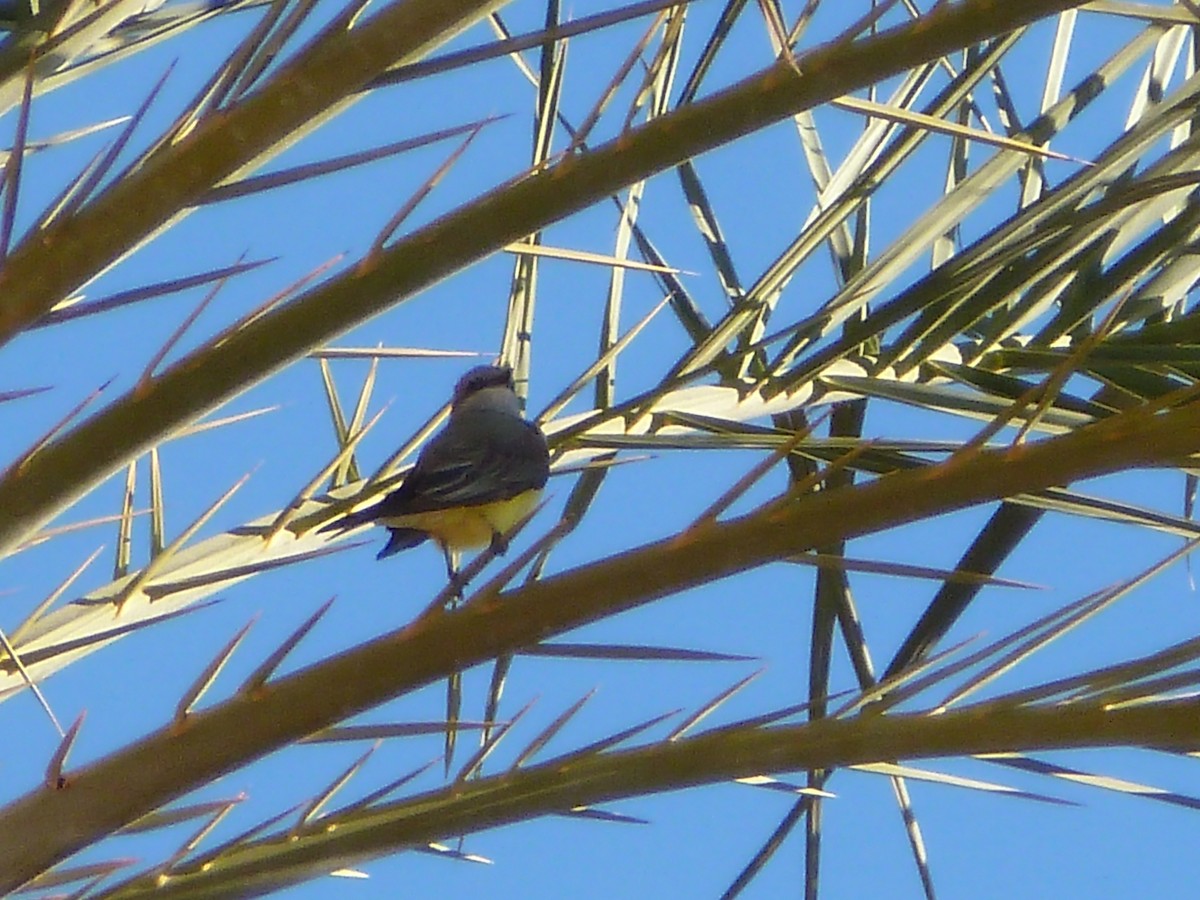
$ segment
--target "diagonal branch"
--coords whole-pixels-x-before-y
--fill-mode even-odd
[[[986,451],[923,470],[897,473],[866,484],[783,501],[728,523],[703,525],[676,536],[494,596],[477,598],[456,612],[425,617],[410,626],[275,681],[167,727],[66,777],[69,790],[36,789],[0,812],[0,892],[11,889],[75,851],[211,779],[362,710],[476,664],[615,613],[809,549],[984,502],[1123,469],[1173,461],[1200,448],[1200,403],[1156,413],[1138,409],[1056,438],[1001,451]],[[847,760],[835,759],[813,764],[843,765]]]
[[[0,344],[5,342],[51,309],[56,302],[95,276],[202,198],[211,188],[251,167],[259,158],[288,144],[352,98],[374,78],[397,63],[412,62],[502,4],[503,0],[409,0],[388,6],[361,27],[352,28],[342,15],[311,40],[307,50],[281,68],[268,86],[201,122],[187,137],[159,149],[135,171],[118,180],[79,213],[30,238],[17,248],[0,273],[0,287],[5,299],[0,306]],[[58,264],[46,266],[47,252]]]
[[[1035,708],[966,709],[935,716],[922,713],[820,720],[800,725],[727,729],[682,740],[549,762],[519,771],[458,784],[347,817],[334,827],[323,821],[299,837],[292,833],[276,835],[228,849],[214,861],[202,856],[160,880],[145,875],[100,895],[107,900],[128,900],[144,896],[159,898],[231,897],[273,890],[323,874],[338,865],[443,838],[614,800],[781,771],[835,768],[884,760],[966,756],[1022,749],[1064,749],[1128,745],[1183,751],[1200,747],[1200,701],[1189,699],[1113,709],[1097,702]]]
[[[608,196],[624,186],[778,120],[962,47],[1076,4],[1062,0],[969,0],[940,6],[917,21],[860,41],[823,44],[798,61],[781,62],[730,88],[661,117],[609,143],[497,190],[438,220],[327,283],[180,362],[137,393],[125,397],[0,480],[0,552],[165,435],[238,394],[320,344],[509,243]],[[213,185],[248,164],[259,151],[232,140],[248,110],[291,128],[276,105],[301,64],[314,66],[302,83],[338,63],[351,46],[347,35],[335,35],[330,49],[312,63],[305,57],[281,73],[282,85],[260,91],[217,121],[213,120],[102,195],[94,204],[17,250],[0,275],[0,343],[46,312],[60,296],[108,264]],[[396,10],[413,8],[413,33],[398,32],[423,48],[433,19],[443,28],[478,12],[465,2],[437,4],[458,10],[460,19],[425,11],[426,0],[408,0],[350,33],[358,40],[394,28],[405,21]]]

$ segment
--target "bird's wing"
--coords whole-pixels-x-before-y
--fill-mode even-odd
[[[512,415],[488,410],[481,410],[454,420],[426,446],[417,463],[400,487],[371,508],[374,518],[389,518],[436,510],[479,505],[510,498],[529,490],[543,488],[548,477],[548,452],[544,437],[535,425]]]

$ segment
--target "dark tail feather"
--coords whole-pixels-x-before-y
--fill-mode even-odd
[[[389,541],[377,556],[378,560],[423,543],[430,536],[425,532],[417,529],[405,528],[391,528]],[[319,528],[318,532],[345,531],[363,524],[374,522],[379,516],[379,504],[375,504],[370,507],[338,518]]]
[[[372,521],[377,517],[378,513],[375,504],[371,507],[337,518],[319,528],[318,533],[333,531],[344,531]]]
[[[377,555],[377,559],[381,559],[399,552],[419,545],[429,538],[428,533],[420,530],[408,528],[391,528],[389,541]]]

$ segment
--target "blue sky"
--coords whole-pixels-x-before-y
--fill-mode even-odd
[[[232,634],[256,614],[257,623],[215,690],[230,689],[320,604],[336,594],[331,612],[289,663],[295,667],[402,625],[441,587],[444,565],[432,545],[377,563],[380,530],[362,547],[255,578],[220,595],[221,603],[100,651],[49,680],[44,689],[60,720],[88,714],[74,761],[93,759],[162,724],[181,692]],[[362,898],[483,892],[502,897],[695,897],[719,894],[773,829],[793,798],[739,784],[613,804],[650,825],[617,825],[552,818],[466,837],[463,849],[494,861],[485,867],[410,853],[361,865],[369,879],[310,882],[288,896]],[[718,714],[725,721],[794,703],[805,695],[813,570],[780,562],[582,629],[564,640],[693,647],[754,658],[726,663],[577,662],[519,657],[507,688],[504,713],[536,700],[511,753],[588,691],[597,694],[550,748],[561,752],[676,707],[691,710],[756,669],[762,676]],[[976,761],[931,761],[926,767],[1049,793],[1083,805],[1051,806],[938,785],[912,785],[936,883],[943,897],[1189,896],[1194,812],[1095,789],[1039,781]],[[452,141],[350,172],[196,212],[87,289],[89,298],[250,258],[279,258],[224,289],[182,343],[189,348],[294,279],[344,253],[352,260],[450,152]],[[306,359],[233,400],[221,414],[278,405],[279,409],[248,422],[171,442],[162,449],[168,533],[172,537],[244,473],[251,481],[204,529],[208,536],[279,509],[337,451],[315,361]],[[534,92],[507,59],[474,70],[379,92],[272,162],[286,167],[497,115],[405,228],[424,222],[524,169]],[[201,295],[195,293],[25,335],[0,352],[0,391],[49,385],[51,394],[0,407],[0,458],[9,459],[101,383],[114,377],[106,397],[126,390]],[[1129,528],[1050,515],[1000,574],[1046,587],[1042,591],[986,590],[950,637],[997,637],[1075,599],[1133,574],[1177,548],[1178,540]],[[614,470],[582,528],[553,554],[551,572],[673,534],[758,461],[757,453],[675,451]],[[792,125],[782,124],[697,160],[741,272],[752,281],[811,207],[811,191]],[[247,25],[234,16],[36,102],[30,128],[35,138],[128,112],[172,60],[175,67],[142,132],[144,139],[169,122]],[[919,885],[887,778],[841,771],[825,811],[824,897],[919,896]],[[334,345],[419,347],[494,355],[501,332],[513,262],[497,253],[357,329]],[[1200,618],[1187,570],[1181,564],[1008,677],[998,688],[1017,687],[1150,651],[1194,632]],[[541,267],[529,408],[537,412],[593,359],[609,275],[601,267],[546,260]],[[248,796],[221,826],[219,840],[317,792],[367,748],[337,745],[294,747],[223,779],[200,797]],[[436,409],[471,359],[383,361],[371,412],[391,404],[359,453],[367,467],[382,461]],[[100,526],[50,542],[3,562],[0,626],[11,630],[63,575],[102,543],[107,549],[81,582],[86,590],[109,580],[115,526]],[[641,222],[713,319],[725,302],[673,174],[649,182]],[[974,509],[853,542],[851,556],[950,568],[991,509]],[[928,582],[862,575],[853,582],[876,664],[882,668],[937,587]],[[58,737],[27,693],[0,707],[0,728],[13,735],[0,767],[0,801],[18,796],[35,782]],[[563,112],[580,120],[645,24],[637,21],[571,44]],[[1196,785],[1195,761],[1140,750],[1055,756],[1087,769],[1192,793]],[[656,383],[687,341],[665,313],[629,349],[618,369],[618,395],[626,398]],[[880,247],[909,223],[912,206],[940,192],[946,145],[934,140],[894,196],[881,196],[872,240]],[[21,198],[26,222],[101,145],[96,137],[33,159]],[[967,438],[976,425],[873,402],[866,423],[870,435]],[[385,743],[348,790],[348,799],[438,756],[438,736]],[[1125,475],[1084,489],[1178,513],[1184,493],[1180,475]],[[602,204],[547,229],[546,244],[611,253],[616,213]],[[721,86],[768,63],[771,52],[760,23],[748,16],[719,60],[712,83]],[[766,898],[798,894],[803,874],[803,837],[799,829],[745,896]],[[1015,93],[1035,104],[1051,28],[1040,25],[1007,73]],[[430,720],[443,715],[444,689],[437,684],[355,721]],[[815,306],[835,287],[826,255],[818,255],[785,294],[795,307]],[[650,276],[631,272],[626,279],[624,329],[662,299]],[[118,475],[63,516],[70,522],[117,512],[123,487]],[[1071,62],[1077,78],[1133,27],[1106,22]],[[692,10],[682,72],[688,72],[720,8],[702,0]],[[846,112],[817,113],[832,156],[853,139],[861,120]],[[151,861],[187,833],[166,840],[129,839],[96,850],[94,858],[131,854]],[[466,673],[464,717],[481,717],[490,669]],[[544,10],[519,1],[503,12],[514,32],[538,27]],[[349,407],[367,364],[337,361],[333,370]],[[552,523],[572,485],[554,478],[535,531]],[[1087,154],[1095,130],[1086,120],[1067,138],[1067,152]],[[839,643],[833,684],[848,689],[853,677]],[[624,90],[600,130],[609,137],[631,98]],[[842,16],[823,12],[806,44],[830,33]],[[783,488],[776,472],[737,508]],[[423,791],[441,783],[437,765],[413,783]],[[491,40],[479,25],[453,46]],[[569,12],[579,18],[602,8],[588,3]],[[134,538],[144,561],[145,524]]]

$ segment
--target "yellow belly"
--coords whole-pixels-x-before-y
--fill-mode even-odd
[[[382,519],[381,523],[390,527],[411,528],[424,531],[448,549],[457,551],[490,545],[494,533],[506,534],[513,526],[533,509],[540,495],[541,490],[530,490],[507,500],[482,505],[426,512]]]

